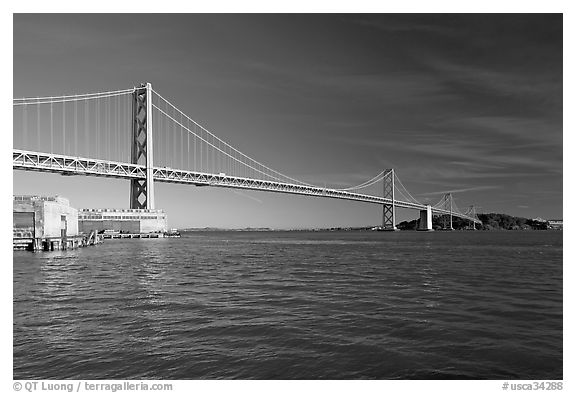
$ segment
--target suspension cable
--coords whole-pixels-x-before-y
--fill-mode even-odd
[[[412,202],[419,204],[422,204],[415,198],[414,198],[403,184],[399,177],[398,177],[395,172],[395,178],[398,182],[399,184],[407,194]]]
[[[365,184],[360,186],[356,186],[351,188],[343,189],[336,189],[336,191],[350,191],[363,189],[371,186],[377,183],[381,180],[382,180],[382,176],[381,178],[375,179],[374,179],[368,183]]]
[[[352,187],[337,189],[335,190],[341,191],[345,191],[359,189],[367,187],[375,183],[376,182],[380,181],[386,171],[384,170],[377,175],[373,177],[373,178],[362,183],[358,185]]]
[[[136,89],[132,88],[128,89],[112,91],[94,93],[78,94],[73,95],[55,96],[35,97],[13,98],[13,101],[31,101],[59,99],[63,99],[84,97],[115,94],[120,93],[118,94],[132,93]]]
[[[223,144],[239,154],[244,157],[256,164],[261,166],[266,169],[289,180],[293,181],[300,184],[312,187],[318,187],[318,186],[311,184],[292,178],[277,171],[273,169],[268,167],[238,150],[209,131],[201,125],[180,110],[160,94],[154,90],[152,90],[158,97],[164,101],[173,108],[180,113],[194,124],[211,136],[219,141]],[[156,105],[152,105],[159,110],[161,110]],[[255,169],[254,167],[250,166],[250,168]],[[187,131],[192,132],[188,128]],[[268,175],[270,176],[274,178],[274,176]],[[232,158],[229,154],[228,156]]]
[[[247,163],[244,163],[237,158],[230,155],[202,137],[195,134],[187,127],[180,123],[178,121],[154,104],[152,106],[162,113],[165,116],[184,129],[190,133],[194,134],[198,139],[204,142],[209,146],[220,152],[225,155],[251,169],[263,175],[278,181],[281,182],[286,182],[282,178],[275,177],[267,173],[263,172]],[[209,164],[209,162],[206,163]]]
[[[229,169],[234,172],[237,166],[245,170],[247,178],[252,173],[262,175],[266,178],[285,183],[293,182],[301,185],[318,188],[326,188],[298,180],[275,170],[248,156],[220,138],[195,121],[152,88],[153,93],[164,102],[163,109],[159,108],[160,103],[151,105],[175,125],[188,132],[185,140],[181,131],[179,141],[181,145],[177,148],[177,130],[173,131],[174,155],[174,164],[180,161],[181,166],[191,166],[189,154],[192,147],[189,140],[190,134],[194,136],[194,170],[198,170],[196,162],[196,139],[202,142],[199,147],[200,153],[200,166],[203,166],[203,152],[206,158],[207,167],[212,163],[214,172],[219,166],[223,171]],[[134,93],[138,88],[84,94],[40,97],[13,98],[13,106],[23,106],[23,115],[24,139],[27,135],[28,114],[26,110],[28,105],[35,105],[37,109],[38,136],[40,140],[40,104],[50,104],[50,152],[54,151],[54,115],[53,108],[54,104],[63,103],[62,113],[63,117],[62,124],[63,133],[62,138],[63,154],[67,153],[66,138],[66,102],[74,102],[74,114],[72,122],[68,122],[68,143],[77,150],[79,136],[78,123],[78,102],[83,101],[84,105],[84,121],[86,140],[86,154],[89,155],[90,135],[89,127],[90,101],[95,101],[94,113],[96,125],[95,145],[96,155],[100,159],[100,123],[106,131],[103,137],[103,148],[108,148],[108,154],[113,156],[111,148],[117,148],[120,153],[120,146],[112,146],[120,142],[118,129],[112,133],[112,128],[120,126],[112,123],[112,114],[114,109],[119,123],[120,102],[119,97]],[[386,169],[372,178],[352,187],[340,188],[331,190],[344,192],[364,189],[373,185],[384,179],[386,175]],[[395,188],[399,195],[411,202],[421,204],[417,199],[413,197],[396,174],[394,174]],[[115,104],[108,100],[101,105],[100,100],[117,97]],[[211,158],[209,152],[202,149],[203,144],[213,149]],[[462,214],[454,202],[453,208],[458,214]],[[127,108],[122,104],[125,117],[127,117]],[[216,157],[215,152],[220,152],[224,156]],[[445,201],[441,201],[433,207],[437,208]],[[169,156],[167,153],[165,159],[167,165]],[[166,149],[171,141],[166,141]],[[158,119],[161,128],[162,118]],[[169,114],[171,107],[173,115]],[[187,157],[183,158],[186,150]],[[200,130],[197,134],[196,126]],[[178,149],[180,154],[178,158]]]
[[[130,94],[126,92],[121,93],[111,94],[86,97],[81,97],[61,99],[43,99],[38,101],[20,102],[14,102],[12,106],[34,105],[41,104],[50,104],[70,102],[79,101],[85,101],[118,96]]]

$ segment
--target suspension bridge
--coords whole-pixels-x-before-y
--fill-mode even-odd
[[[445,194],[439,202],[433,205],[420,202],[410,194],[393,169],[384,170],[374,177],[356,186],[337,188],[310,184],[286,175],[246,155],[199,124],[157,92],[148,83],[129,89],[76,95],[18,98],[13,99],[13,169],[57,173],[64,175],[85,175],[125,179],[130,181],[130,209],[155,209],[154,182],[182,183],[190,185],[252,190],[358,201],[382,206],[382,229],[396,230],[396,208],[420,210],[419,230],[432,230],[432,215],[445,216],[445,229],[451,229],[453,216],[467,220],[473,229],[479,221],[473,206],[464,211],[459,209],[451,194]],[[382,192],[376,196],[375,188]]]

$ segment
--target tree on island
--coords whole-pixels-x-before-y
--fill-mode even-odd
[[[482,224],[476,224],[476,229],[485,230],[545,230],[549,228],[547,222],[534,220],[521,217],[516,217],[505,214],[497,213],[490,213],[486,214],[478,214],[478,218],[482,221]],[[433,215],[432,222],[433,229],[438,230],[443,229],[445,224],[449,226],[449,217],[445,216],[439,216]],[[452,216],[452,227],[456,230],[464,230],[470,228],[470,221]],[[404,221],[398,224],[397,228],[401,230],[417,230],[420,219],[409,221]]]

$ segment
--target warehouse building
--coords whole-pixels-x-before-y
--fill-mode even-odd
[[[13,225],[14,237],[50,237],[73,236],[78,235],[78,210],[70,206],[68,199],[58,196],[53,197],[37,196],[13,196]]]
[[[67,247],[68,242],[74,243],[79,234],[78,225],[78,210],[70,206],[69,200],[59,196],[50,197],[44,196],[13,196],[13,242],[15,248],[22,248],[35,250],[53,246],[51,242],[57,242],[58,247]]]
[[[102,232],[106,230],[122,233],[131,233],[135,234],[142,233],[164,233],[167,229],[167,221],[166,214],[163,210],[153,209],[80,209],[78,213],[78,223],[80,231],[87,233],[93,230],[97,232]]]

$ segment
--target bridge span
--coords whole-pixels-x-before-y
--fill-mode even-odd
[[[395,208],[402,208],[420,211],[420,229],[430,230],[432,214],[450,216],[450,229],[453,216],[470,221],[473,226],[479,221],[472,206],[464,213],[455,205],[452,195],[447,193],[436,205],[422,204],[407,191],[393,169],[385,170],[371,179],[357,186],[341,189],[304,183],[270,168],[242,153],[198,124],[153,90],[148,83],[132,89],[110,92],[69,96],[15,99],[14,103],[15,119],[22,119],[13,132],[21,134],[21,148],[13,148],[13,169],[57,173],[63,175],[84,175],[125,179],[131,182],[130,208],[154,209],[154,182],[178,183],[192,185],[241,189],[356,201],[381,205],[383,210],[383,229],[395,230]],[[358,191],[382,183],[382,195],[373,195]],[[42,143],[48,140],[47,123],[42,121],[48,114],[50,121],[50,144]],[[153,158],[153,151],[159,152],[159,166]],[[54,119],[55,105],[62,119]]]

